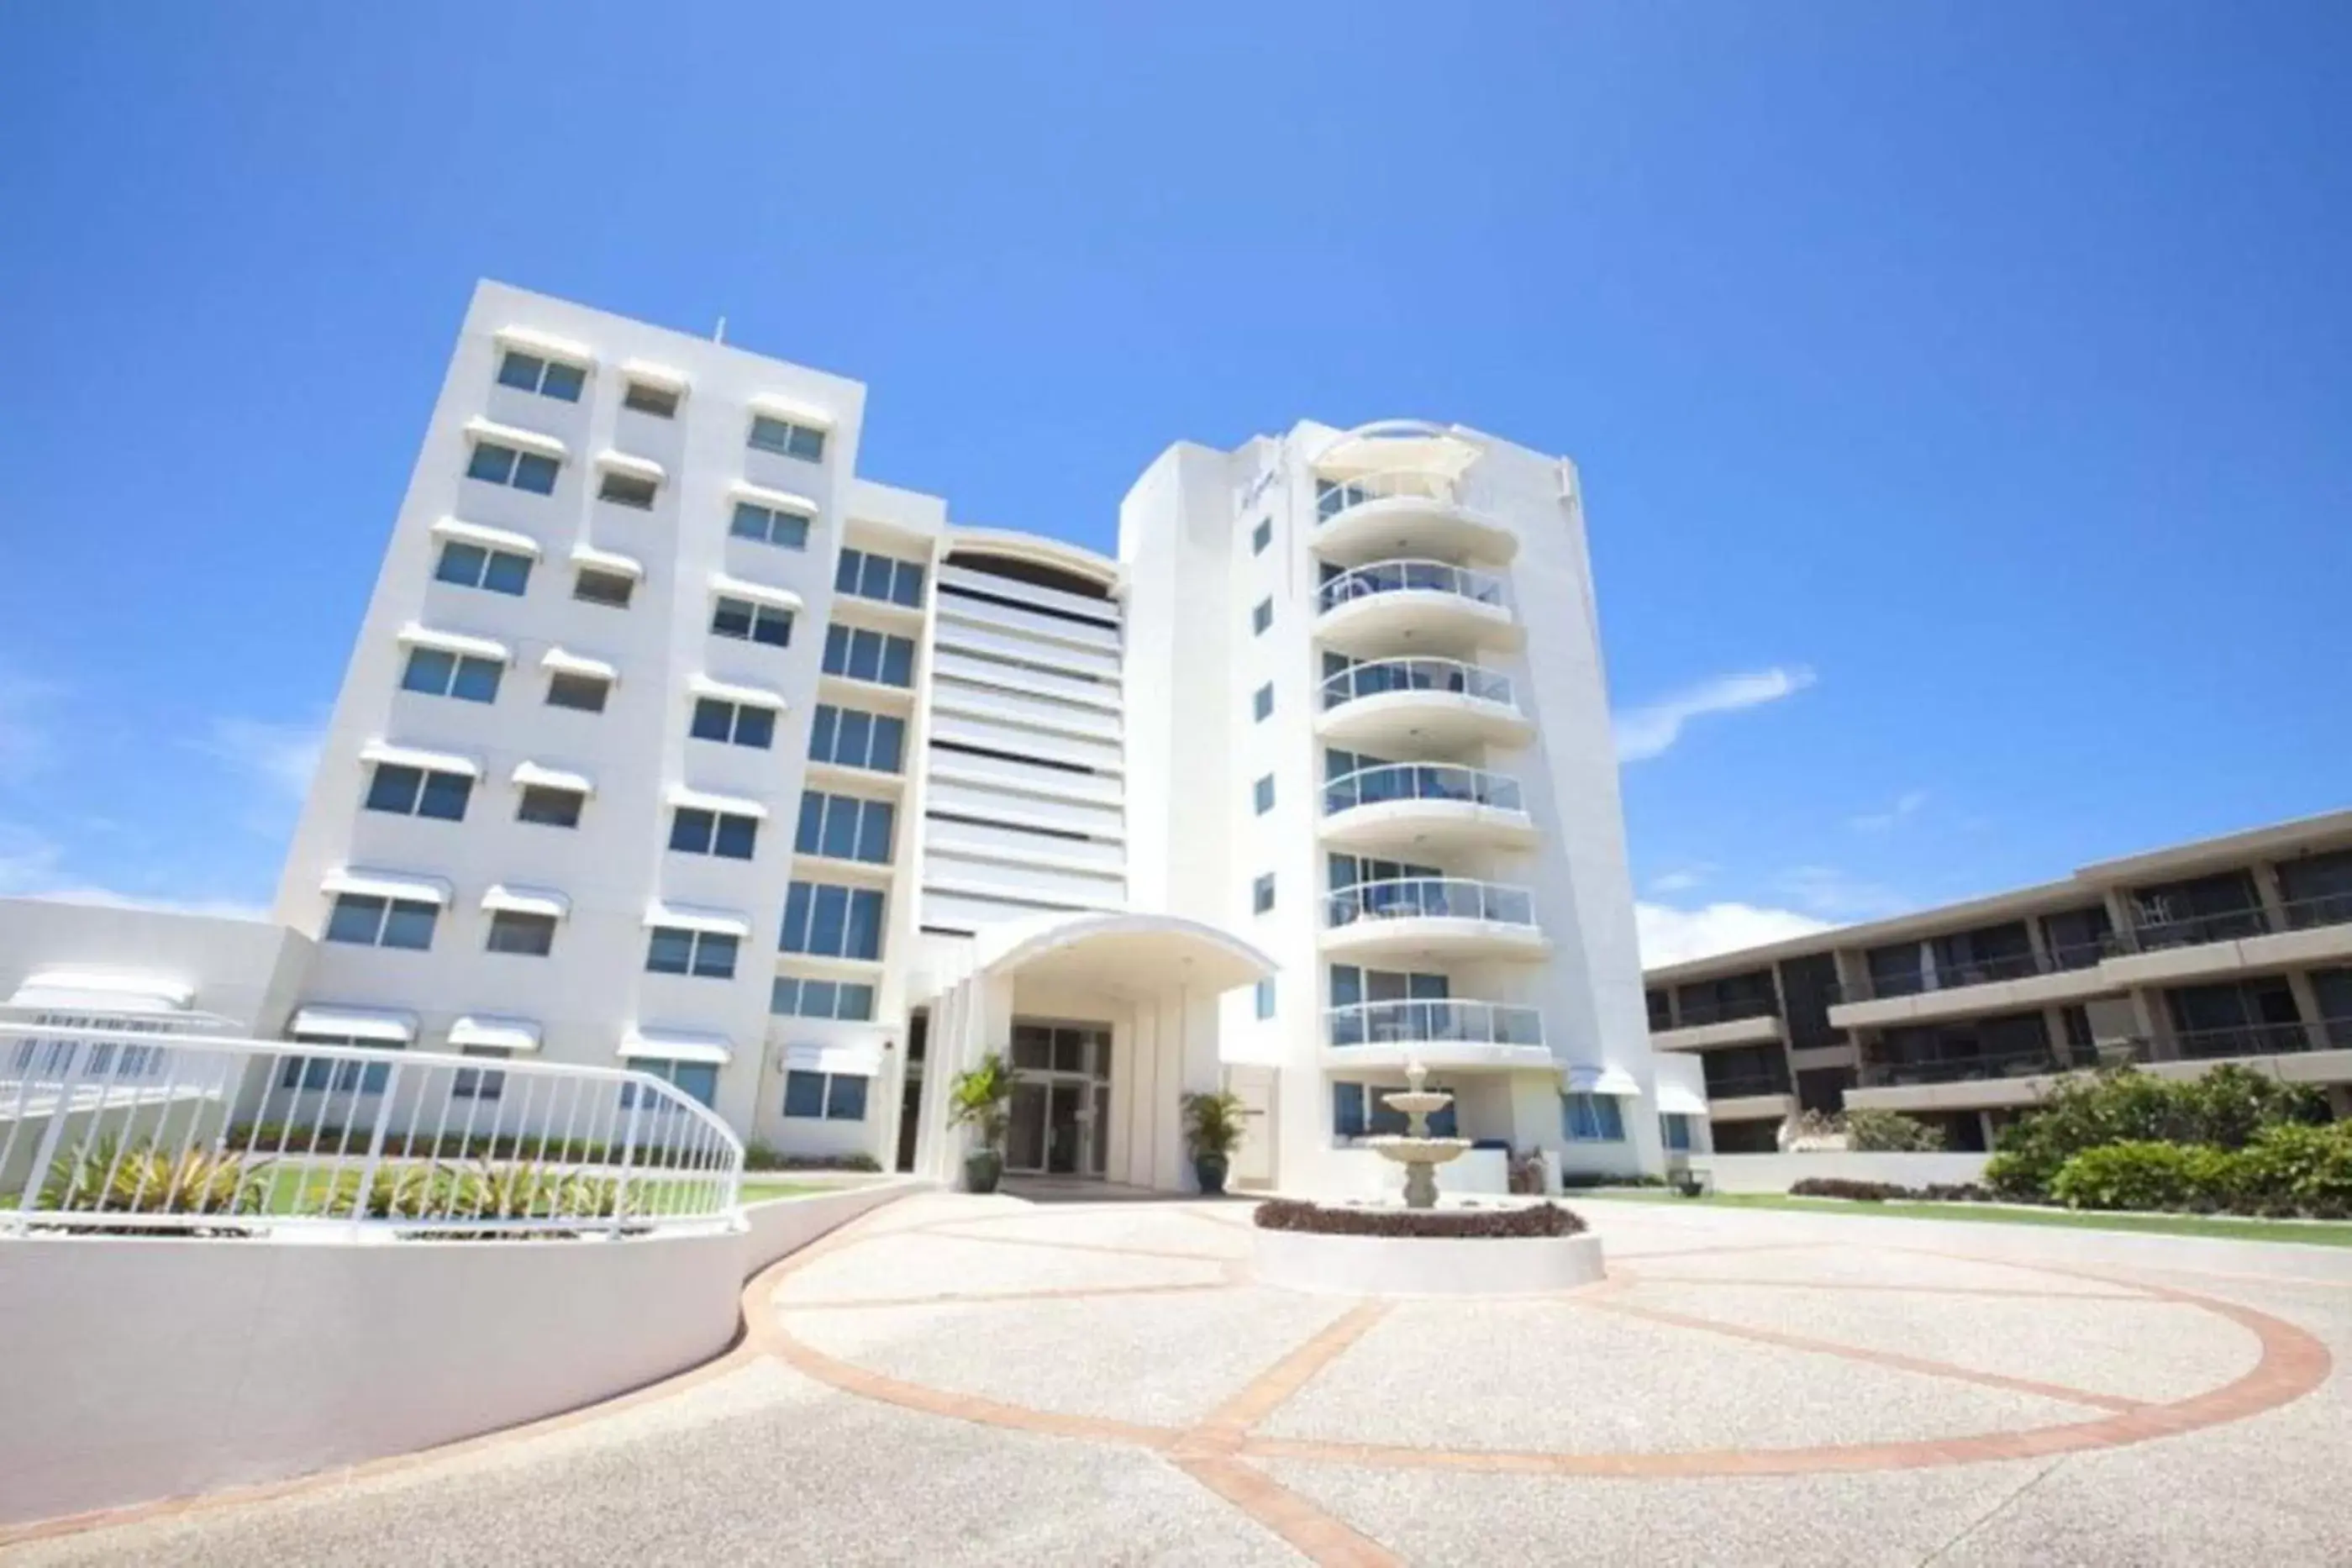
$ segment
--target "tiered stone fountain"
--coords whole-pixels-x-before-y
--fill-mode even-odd
[[[1373,1136],[1363,1141],[1384,1157],[1407,1167],[1402,1200],[1408,1209],[1431,1209],[1436,1205],[1435,1167],[1451,1162],[1473,1146],[1468,1139],[1431,1137],[1426,1119],[1453,1101],[1451,1093],[1424,1089],[1427,1068],[1416,1059],[1406,1068],[1408,1089],[1382,1094],[1383,1102],[1407,1116],[1407,1133]]]

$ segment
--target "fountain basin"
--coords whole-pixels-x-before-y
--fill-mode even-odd
[[[1452,1206],[1433,1210],[1387,1205],[1338,1208],[1274,1199],[1260,1210],[1254,1231],[1255,1274],[1259,1283],[1306,1292],[1353,1296],[1410,1297],[1518,1296],[1554,1293],[1597,1282],[1605,1274],[1601,1242],[1572,1215],[1549,1205]],[[1566,1226],[1569,1234],[1546,1234]]]
[[[1360,1139],[1358,1145],[1374,1149],[1385,1158],[1399,1163],[1425,1163],[1433,1166],[1450,1163],[1473,1147],[1472,1141],[1465,1139],[1417,1138],[1404,1135],[1384,1134]]]

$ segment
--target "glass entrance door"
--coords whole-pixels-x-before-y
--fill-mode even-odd
[[[1014,1082],[1005,1167],[1012,1173],[1100,1177],[1106,1173],[1109,1067],[1111,1033],[1108,1025],[1015,1019],[1012,1052]]]

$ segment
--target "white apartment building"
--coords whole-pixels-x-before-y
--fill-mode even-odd
[[[1121,505],[1118,560],[1042,536],[950,523],[946,503],[857,477],[865,388],[852,381],[488,282],[473,298],[370,599],[279,889],[276,919],[301,939],[299,984],[257,1028],[308,1039],[480,1055],[484,1100],[502,1092],[494,1060],[517,1054],[643,1068],[705,1100],[748,1138],[797,1156],[848,1155],[952,1178],[966,1145],[947,1117],[952,1073],[997,1050],[1016,1068],[1010,1173],[1183,1189],[1182,1095],[1230,1084],[1254,1113],[1236,1184],[1318,1193],[1384,1191],[1395,1179],[1360,1139],[1391,1122],[1377,1096],[1415,1058],[1456,1096],[1455,1128],[1482,1145],[1448,1171],[1457,1187],[1500,1191],[1513,1150],[1574,1174],[1659,1169],[1666,1146],[1706,1145],[1698,1063],[1651,1056],[1580,495],[1572,466],[1460,427],[1299,426],[1227,452],[1179,444],[1149,468]],[[136,970],[138,954],[93,952],[80,969]],[[276,1110],[331,1086],[280,1084]]]

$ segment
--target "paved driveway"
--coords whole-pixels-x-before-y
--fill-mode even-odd
[[[1610,1279],[1559,1297],[1502,1302],[1368,1301],[1285,1293],[1250,1282],[1245,1207],[1205,1205],[1046,1205],[933,1194],[894,1205],[771,1272],[745,1345],[725,1363],[619,1410],[384,1473],[20,1548],[23,1562],[443,1563],[2352,1563],[2352,1405],[2335,1358],[2352,1355],[2352,1255],[2323,1249],[1592,1201],[1584,1206],[1608,1245]]]

